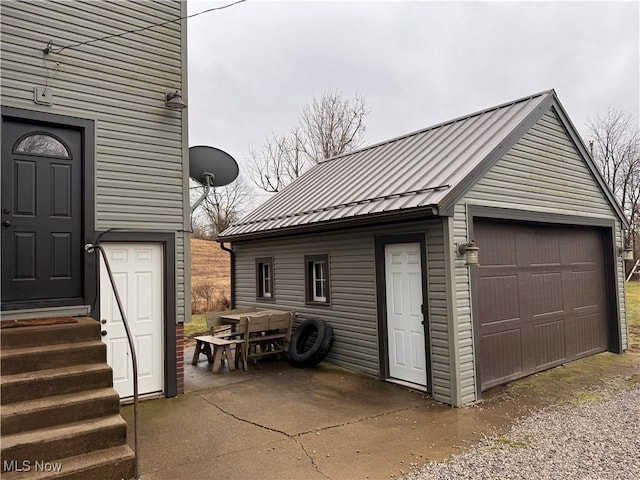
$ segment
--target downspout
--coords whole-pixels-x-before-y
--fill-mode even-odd
[[[231,297],[230,302],[231,302],[230,306],[231,310],[235,308],[236,301],[235,286],[235,253],[233,249],[229,248],[224,245],[224,241],[220,240],[216,240],[220,245],[221,249],[230,253],[230,288],[231,292],[230,293]]]

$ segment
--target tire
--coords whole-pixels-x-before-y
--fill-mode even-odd
[[[296,329],[293,334],[291,340],[289,356],[289,362],[296,367],[312,367],[316,365],[326,357],[332,345],[334,336],[332,327],[327,323],[318,319],[306,319]],[[305,343],[315,334],[317,334],[315,341],[309,348],[305,350]]]

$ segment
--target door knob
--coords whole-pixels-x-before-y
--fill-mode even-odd
[[[100,332],[102,336],[106,336],[107,335],[107,331],[105,330],[103,330]]]
[[[4,221],[3,224],[4,227],[8,227],[11,226],[11,222],[9,221]]]

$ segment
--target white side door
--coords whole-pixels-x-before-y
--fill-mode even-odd
[[[134,340],[137,358],[138,370],[139,394],[146,394],[164,391],[163,310],[163,248],[161,244],[153,243],[103,243],[103,247],[107,256]],[[122,398],[133,396],[133,374],[130,351],[125,329],[104,263],[101,256],[100,275],[100,305],[103,340],[107,346],[108,362],[113,371],[114,387]]]
[[[390,377],[422,386],[427,386],[425,338],[422,309],[423,299],[420,243],[407,243],[385,245],[385,270],[387,317],[387,323],[389,370]]]

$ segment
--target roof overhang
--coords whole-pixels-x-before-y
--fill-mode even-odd
[[[272,238],[313,233],[328,233],[334,230],[393,223],[402,221],[419,220],[429,218],[433,218],[439,216],[438,209],[434,204],[426,206],[408,209],[374,213],[351,217],[288,227],[282,227],[269,230],[256,231],[245,233],[227,235],[218,237],[218,242],[233,242]]]

